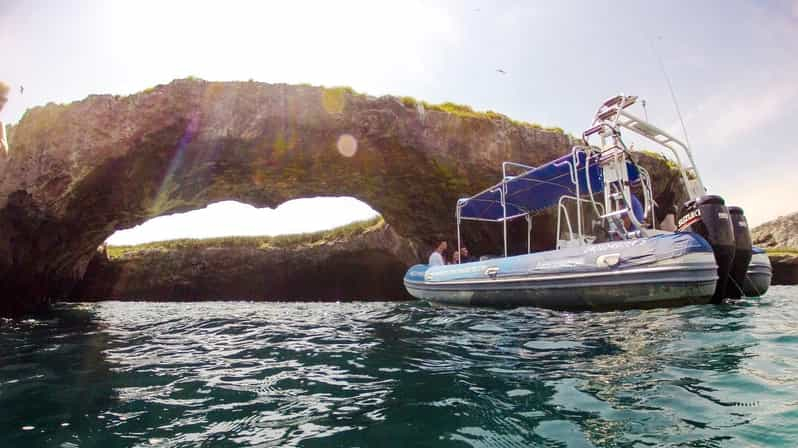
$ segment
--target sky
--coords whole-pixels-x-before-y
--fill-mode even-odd
[[[696,161],[708,190],[744,208],[752,226],[797,210],[798,144],[791,134],[798,118],[798,0],[760,1],[670,1],[657,3],[637,1],[345,1],[124,1],[0,1],[0,77],[14,87],[0,121],[16,123],[27,108],[51,102],[71,102],[95,93],[128,94],[191,75],[210,80],[236,80],[352,86],[355,90],[373,95],[408,95],[431,102],[452,101],[581,134],[601,100],[621,92],[645,98],[650,120],[680,137],[682,132],[658,57],[671,79]],[[209,216],[230,212],[225,203],[200,212],[193,226],[217,233],[220,222]],[[349,202],[334,215],[359,215],[363,205]],[[279,218],[281,210],[244,212],[254,220],[267,216]],[[299,203],[305,210],[305,220],[321,202],[310,200]]]
[[[116,232],[106,241],[110,245],[132,245],[164,239],[187,238],[206,238],[226,236],[233,234],[239,236],[270,236],[295,233],[308,233],[344,225],[354,221],[370,219],[378,215],[370,206],[356,199],[348,197],[308,198],[288,201],[280,205],[275,209],[267,208],[258,209],[250,205],[232,201],[225,201],[212,204],[202,209],[184,213],[157,217],[133,228]],[[338,212],[346,209],[346,213]]]

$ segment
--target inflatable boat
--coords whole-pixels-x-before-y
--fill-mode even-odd
[[[718,276],[713,252],[706,240],[692,233],[678,234],[660,235],[649,238],[603,243],[476,262],[430,267],[418,265],[410,269],[405,278],[406,289],[415,297],[435,302],[463,305],[514,306],[530,305],[549,308],[572,309],[588,308],[599,309],[629,306],[645,307],[681,303],[707,303],[714,293]]]
[[[484,306],[535,306],[559,309],[602,309],[661,306],[722,301],[726,298],[764,294],[770,284],[771,270],[766,254],[753,247],[743,210],[738,207],[727,207],[723,198],[707,194],[689,148],[679,140],[631,113],[629,107],[636,103],[637,97],[620,95],[605,101],[598,109],[591,127],[582,134],[584,143],[598,137],[599,143],[574,146],[570,153],[537,167],[504,161],[500,182],[470,197],[458,200],[455,209],[457,228],[457,254],[462,248],[461,222],[467,220],[500,223],[502,230],[502,256],[446,265],[413,265],[403,279],[406,289],[413,297],[439,303]],[[677,229],[657,229],[655,206],[676,209],[677,204],[655,204],[650,175],[638,163],[621,136],[621,129],[637,134],[660,147],[675,167],[689,199],[680,206]],[[544,213],[557,213],[554,250],[532,253],[533,216]],[[519,246],[508,241],[507,223],[522,218],[527,222],[526,253],[511,253],[507,248]]]

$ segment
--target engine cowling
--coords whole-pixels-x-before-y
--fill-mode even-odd
[[[735,241],[735,253],[731,271],[730,284],[727,285],[727,295],[731,298],[741,298],[744,294],[743,287],[745,283],[747,272],[752,256],[752,240],[746,217],[742,208],[734,206],[728,208],[733,229]]]
[[[712,303],[718,303],[728,296],[727,287],[732,269],[736,250],[734,232],[729,211],[722,197],[713,195],[706,195],[684,204],[677,230],[683,232],[694,232],[706,239],[712,247],[718,268],[718,279]]]

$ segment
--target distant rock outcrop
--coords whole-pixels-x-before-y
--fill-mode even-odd
[[[773,269],[773,284],[791,285],[798,284],[798,212],[774,219],[757,227],[752,230],[752,238],[754,245],[767,249]]]
[[[798,212],[796,212],[759,225],[752,230],[752,238],[755,245],[765,248],[789,248],[798,249]]]
[[[798,253],[782,253],[777,252],[773,253],[770,253],[769,256],[773,270],[772,284],[777,285],[794,285],[798,284]]]
[[[72,294],[81,301],[102,299],[129,300],[385,300],[411,299],[404,289],[402,279],[408,265],[415,262],[415,249],[381,220],[376,225],[339,235],[334,231],[294,241],[297,237],[267,238],[251,237],[153,243],[107,258],[102,252],[92,259],[83,278]]]

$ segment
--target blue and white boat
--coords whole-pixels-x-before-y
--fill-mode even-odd
[[[562,309],[607,309],[623,307],[644,307],[716,302],[728,297],[764,294],[770,282],[770,266],[766,255],[752,246],[743,210],[735,207],[731,213],[722,198],[707,194],[689,148],[673,136],[632,114],[629,108],[636,103],[637,97],[620,95],[603,102],[596,114],[592,127],[583,134],[583,141],[598,137],[598,143],[574,146],[571,153],[537,167],[508,162],[502,164],[502,181],[471,197],[460,199],[456,205],[458,253],[462,245],[461,222],[465,220],[492,222],[501,224],[503,236],[503,256],[477,261],[438,266],[416,265],[409,269],[404,278],[405,288],[414,297],[434,302],[465,305],[508,306],[526,305]],[[622,128],[654,143],[674,162],[690,200],[681,207],[678,228],[657,229],[650,175],[636,163],[621,135]],[[555,250],[533,253],[531,249],[532,215],[553,208],[557,215]],[[527,222],[527,254],[509,255],[507,223],[522,218]]]

